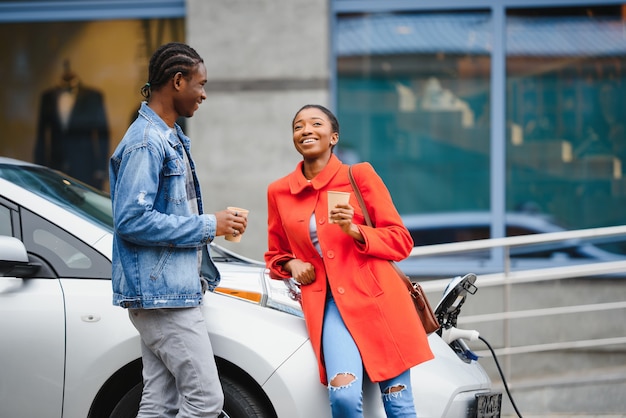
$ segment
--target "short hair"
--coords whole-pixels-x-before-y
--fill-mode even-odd
[[[172,76],[180,71],[186,78],[190,74],[197,65],[204,62],[198,53],[191,47],[183,43],[171,42],[160,46],[153,54],[149,62],[148,77],[148,82],[142,87],[141,92],[145,98],[149,98],[152,89],[158,90],[169,81]]]
[[[297,116],[301,111],[309,108],[313,108],[317,109],[321,111],[329,118],[331,125],[332,131],[339,133],[339,124],[338,120],[334,114],[330,110],[325,107],[321,105],[315,104],[307,104],[300,108],[296,113],[292,121],[292,129],[294,123]]]

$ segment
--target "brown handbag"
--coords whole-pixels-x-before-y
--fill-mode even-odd
[[[397,273],[400,278],[404,281],[409,291],[416,309],[425,331],[428,335],[436,331],[441,327],[420,284],[416,282],[412,282],[401,270],[396,263],[390,260],[390,263]],[[373,227],[367,208],[352,173],[352,165],[348,173],[351,184],[363,213],[367,225]]]

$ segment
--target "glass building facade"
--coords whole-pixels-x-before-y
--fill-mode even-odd
[[[607,0],[328,0],[330,107],[335,110],[343,127],[338,151],[345,162],[370,161],[386,182],[401,214],[480,211],[492,214],[491,236],[505,236],[505,213],[520,211],[545,214],[569,229],[626,224],[623,207],[626,202],[626,148],[624,86],[626,79],[626,2]],[[0,1],[0,32],[8,41],[0,48],[5,59],[0,65],[6,86],[0,93],[0,127],[4,134],[0,143],[0,155],[33,161],[33,151],[42,139],[40,111],[43,93],[59,84],[68,67],[87,85],[102,92],[111,150],[123,134],[139,103],[137,92],[144,82],[147,58],[156,45],[170,40],[184,40],[189,4],[182,0]],[[267,85],[253,76],[246,86]]]
[[[488,211],[493,215],[492,236],[504,236],[503,219],[508,212],[524,211],[552,216],[554,222],[572,229],[626,224],[626,181],[623,177],[626,153],[624,86],[626,82],[626,6],[618,2],[508,1],[378,2],[345,0],[333,2],[333,52],[336,59],[335,104],[342,130],[340,151],[345,161],[367,160],[372,163],[387,183],[401,213]]]

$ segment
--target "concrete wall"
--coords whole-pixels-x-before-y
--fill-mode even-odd
[[[267,247],[267,216],[266,189],[270,182],[289,173],[301,159],[292,144],[291,121],[296,111],[303,105],[309,103],[329,104],[329,19],[328,0],[231,0],[225,1],[187,0],[187,42],[203,56],[208,71],[207,99],[194,116],[187,123],[187,132],[192,140],[192,149],[202,187],[206,212],[215,212],[230,205],[250,208],[248,229],[240,243],[228,243],[221,236],[215,242],[250,258],[261,259]]]

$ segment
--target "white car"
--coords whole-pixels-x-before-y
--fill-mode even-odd
[[[15,418],[47,417],[68,418],[135,417],[141,392],[141,363],[139,338],[124,309],[112,305],[111,283],[112,221],[109,197],[63,174],[40,166],[0,157],[0,417]],[[292,289],[282,281],[270,280],[262,263],[241,257],[213,244],[212,253],[223,278],[218,291],[207,294],[203,306],[225,395],[224,417],[295,418],[322,418],[330,416],[326,388],[319,383],[317,366],[298,304],[291,296]],[[436,359],[415,367],[412,376],[419,417],[472,417],[486,408],[500,408],[501,393],[492,393],[490,380],[482,367],[465,353],[457,340],[446,343],[436,332],[428,337]],[[376,385],[368,382],[365,386],[365,416],[385,417]]]
[[[510,270],[527,270],[599,262],[625,260],[626,256],[622,253],[626,247],[622,238],[605,239],[604,242],[593,243],[574,239],[512,248],[510,254]],[[402,215],[403,222],[411,234],[415,246],[432,245],[486,239],[490,238],[491,214],[487,211],[461,211]],[[415,279],[454,277],[469,271],[479,274],[497,273],[503,271],[503,261],[492,258],[489,249],[469,252],[431,256],[412,256],[400,262],[399,266],[409,276]],[[515,236],[566,231],[548,215],[520,212],[510,212],[505,215],[506,236]]]

